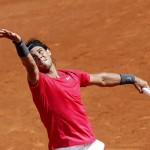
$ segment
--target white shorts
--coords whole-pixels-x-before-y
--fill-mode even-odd
[[[80,145],[68,147],[66,148],[58,148],[54,150],[104,150],[105,145],[104,144],[104,143],[98,140],[97,140],[91,144]]]

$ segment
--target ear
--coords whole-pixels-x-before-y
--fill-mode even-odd
[[[47,49],[47,53],[51,56],[51,53],[49,49]]]

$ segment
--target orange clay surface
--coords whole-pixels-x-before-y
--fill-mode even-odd
[[[150,83],[150,1],[142,0],[23,0],[0,0],[0,28],[5,28],[19,34],[25,42],[31,37],[35,37],[40,39],[50,46],[53,56],[56,60],[56,69],[77,69],[91,73],[105,72],[124,73],[131,73],[146,80]],[[150,150],[150,97],[144,94],[139,94],[133,85],[125,85],[116,87],[104,88],[92,86],[81,89],[81,95],[87,111],[87,115],[93,127],[96,137],[104,142],[106,146],[105,150]],[[48,142],[46,131],[40,120],[39,115],[32,101],[31,94],[26,81],[26,72],[17,55],[14,45],[8,39],[0,39],[0,130],[0,150],[46,150]]]

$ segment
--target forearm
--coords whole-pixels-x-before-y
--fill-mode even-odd
[[[38,73],[39,71],[37,66],[27,47],[23,41],[21,40],[19,43],[13,42],[15,44],[18,55],[20,58],[27,71],[28,77],[29,82],[34,85],[35,84],[37,83],[38,79]]]
[[[99,83],[103,86],[115,86],[120,85],[121,79],[120,74],[112,73],[103,73],[98,75],[100,76],[102,82]]]
[[[20,58],[22,62],[22,63],[26,69],[27,71],[27,72],[31,73],[29,72],[33,72],[33,70],[37,69],[37,66],[33,58],[30,53],[28,55],[24,57],[20,57]]]
[[[120,83],[121,79],[120,74],[110,73],[99,73],[97,74],[91,74],[90,77],[90,82],[91,84],[90,85],[107,86],[105,87],[110,86],[115,86],[120,85]]]
[[[100,73],[98,74],[91,74],[90,77],[91,82],[90,80],[91,85],[93,84],[101,86],[114,86],[124,84],[134,84],[135,82],[135,77],[131,74],[124,74],[108,73]]]
[[[131,74],[123,74],[107,73],[99,73],[97,74],[90,74],[90,85],[97,85],[103,87],[109,87],[125,84],[133,84],[136,88],[137,90],[138,88],[139,92],[142,92],[143,87],[145,87],[149,88],[149,86],[147,82],[147,81],[144,80]]]
[[[13,41],[14,44],[16,48],[18,55],[22,61],[23,65],[25,66],[27,70],[31,70],[31,71],[37,67],[35,62],[28,49],[24,42],[21,40],[22,41],[18,42],[17,43]]]

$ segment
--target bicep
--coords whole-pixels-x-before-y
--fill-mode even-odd
[[[37,82],[39,78],[39,71],[37,66],[33,58],[30,53],[25,57],[20,57],[22,61],[22,62],[25,67],[27,71],[27,76],[28,80],[31,85],[35,85]]]

